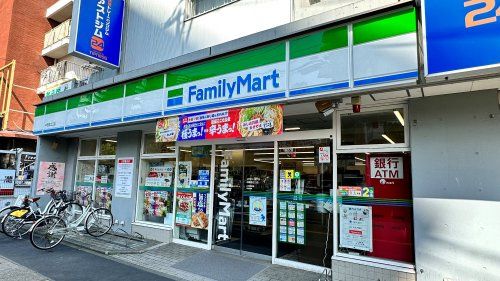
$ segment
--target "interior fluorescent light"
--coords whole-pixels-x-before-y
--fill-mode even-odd
[[[118,141],[115,140],[107,139],[104,141],[109,142],[115,143]]]
[[[385,134],[382,134],[382,137],[386,139],[389,143],[394,144],[395,144],[395,142]]]
[[[300,147],[280,147],[279,149],[283,150],[290,149],[301,149],[314,148],[314,146],[304,146]]]
[[[365,159],[359,158],[360,157],[355,157],[355,159],[361,161],[365,162]]]
[[[190,150],[180,149],[180,151],[189,153],[193,152]]]
[[[400,112],[398,110],[394,110],[393,112],[403,127],[404,127],[404,119]]]
[[[302,129],[299,127],[289,127],[291,128],[286,128],[283,130],[288,131],[296,131]]]
[[[293,153],[298,154],[312,154],[316,153],[312,151],[308,152],[306,151],[303,151],[299,152],[289,152],[291,153],[284,152],[280,152],[280,155],[285,155]],[[274,155],[274,153],[270,152],[268,153],[255,153],[252,155]]]

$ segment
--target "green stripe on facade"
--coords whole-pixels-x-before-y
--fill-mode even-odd
[[[183,88],[181,88],[177,89],[168,91],[168,98],[172,98],[176,97],[183,96]]]
[[[355,23],[353,26],[354,45],[359,44],[395,36],[409,33],[416,32],[416,18],[415,9],[405,10],[395,13],[374,18],[366,21]]]
[[[68,110],[80,107],[87,106],[92,104],[92,94],[86,94],[75,97],[69,98],[68,100],[68,104],[67,108]]]
[[[104,102],[120,98],[123,98],[124,85],[122,84],[123,85],[119,85],[105,89],[98,91],[93,93],[93,104],[97,103]]]
[[[290,59],[293,59],[326,51],[335,50],[333,49],[343,48],[348,46],[348,37],[347,26],[344,26],[332,29],[325,30],[290,40]]]
[[[45,107],[47,106],[43,105],[40,105],[42,106],[37,106],[35,109],[35,117],[41,116],[45,114]]]
[[[47,104],[46,103],[46,107],[45,114],[49,114],[58,112],[65,111],[66,110],[66,106],[67,100],[65,99],[63,100],[61,100]]]
[[[212,77],[243,70],[270,64],[285,61],[286,57],[286,46],[284,42],[273,44],[244,52],[219,59],[203,63],[193,66],[173,71],[167,73],[167,87],[174,86],[194,81]]]
[[[164,84],[164,74],[159,74],[161,75],[158,75],[139,80],[134,81],[126,84],[126,91],[125,96],[130,96],[143,93],[160,89],[162,89]]]

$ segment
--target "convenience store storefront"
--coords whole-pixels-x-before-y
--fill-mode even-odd
[[[410,8],[318,31],[181,68],[38,106],[36,112],[35,132],[44,139],[78,137],[76,155],[67,165],[66,181],[82,194],[91,193],[99,204],[109,207],[129,231],[147,228],[156,235],[171,235],[175,243],[267,258],[275,263],[318,271],[335,266],[336,261],[375,266],[391,270],[414,272],[414,263],[408,108],[404,100],[378,101],[366,94],[381,87],[415,85],[418,74],[416,20],[415,10]],[[319,114],[315,104],[319,101],[331,102],[326,111]],[[360,113],[354,113],[350,102],[364,106]]]

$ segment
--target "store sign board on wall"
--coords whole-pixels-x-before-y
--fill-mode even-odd
[[[271,105],[265,106],[204,112],[196,114],[190,114],[177,117],[162,118],[157,121],[156,132],[156,141],[180,141],[228,138],[237,138],[268,135],[280,135],[283,131],[283,105]]]
[[[370,172],[371,178],[376,179],[404,179],[403,166],[403,157],[370,157]]]
[[[13,189],[14,187],[14,180],[16,171],[11,169],[0,169],[0,189]]]
[[[135,159],[132,157],[125,157],[123,158],[118,158],[117,161],[116,176],[115,196],[125,198],[131,198],[132,193],[132,189],[134,170],[134,165]]]
[[[42,195],[46,193],[42,190],[54,189],[55,191],[59,191],[63,189],[65,168],[65,163],[53,162],[45,162],[41,161],[39,168],[36,195]]]
[[[496,66],[500,66],[500,37],[498,33],[500,29],[500,0],[471,0],[459,1],[443,0],[439,1],[433,0],[423,0],[424,14],[426,55],[427,59],[426,68],[426,75],[436,75],[469,70],[480,67],[480,68]]]
[[[120,59],[122,36],[123,20],[125,4],[125,0],[102,1],[104,0],[80,0],[75,3],[74,8],[77,9],[73,25],[72,32],[70,39],[69,53],[73,53],[84,57],[96,63],[110,67],[119,67]]]

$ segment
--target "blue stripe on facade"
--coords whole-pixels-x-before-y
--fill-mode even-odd
[[[35,135],[40,134],[44,131],[33,131],[34,136]]]
[[[222,102],[190,107],[178,108],[164,111],[164,115],[171,115],[184,113],[190,111],[195,111],[210,110],[215,107],[222,107],[240,104],[247,103],[262,101],[286,97],[285,92],[280,92],[272,94],[269,95],[252,97],[241,99],[233,100]]]
[[[409,72],[403,73],[390,75],[372,78],[363,79],[354,81],[354,86],[361,86],[380,83],[394,81],[412,78],[417,78],[418,76],[418,71],[411,71],[413,72]]]
[[[94,122],[91,123],[91,126],[96,126],[108,124],[121,122],[121,116],[120,118],[116,118],[105,120],[98,121]]]
[[[69,130],[81,128],[88,127],[90,126],[90,123],[81,123],[83,124],[79,124],[67,126],[66,125],[65,130]]]
[[[349,82],[339,82],[341,83],[337,83],[320,86],[308,88],[297,90],[290,91],[290,96],[294,96],[301,95],[310,94],[332,90],[334,90],[344,88],[348,88],[349,86]]]
[[[160,111],[156,112],[143,114],[141,114],[130,116],[125,117],[124,116],[123,121],[130,121],[137,120],[143,118],[149,118],[158,117],[162,116],[162,111]]]
[[[58,127],[60,128],[55,128],[44,130],[43,131],[44,134],[56,132],[65,130],[64,129],[64,127]]]
[[[167,105],[168,107],[182,105],[183,101],[183,97],[182,96],[180,97],[172,98],[167,100]]]

